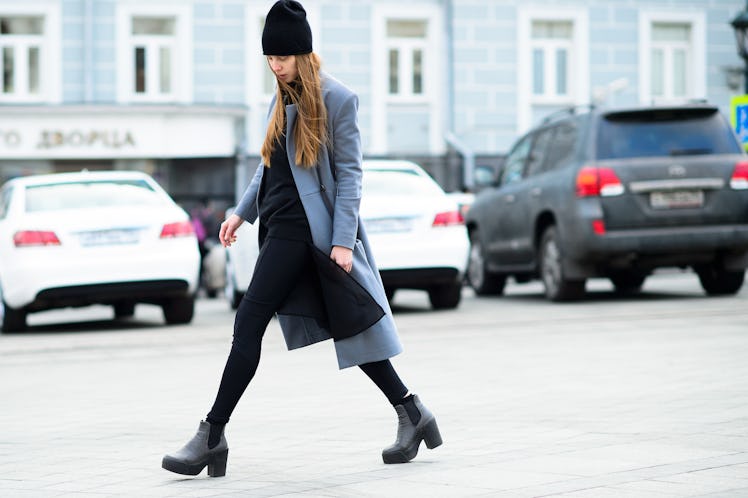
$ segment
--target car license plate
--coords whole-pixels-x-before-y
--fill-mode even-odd
[[[365,221],[365,225],[367,233],[381,233],[404,232],[412,231],[413,226],[412,219],[408,218],[380,218],[378,219],[369,219]]]
[[[118,245],[135,244],[139,242],[139,230],[135,229],[118,229],[116,230],[104,230],[84,232],[79,233],[79,239],[82,246],[86,247],[108,245]]]
[[[683,190],[685,191],[650,192],[650,204],[652,208],[659,209],[688,208],[695,208],[703,206],[704,200],[704,193],[700,190]]]

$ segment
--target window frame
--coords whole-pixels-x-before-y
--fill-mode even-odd
[[[531,70],[531,77],[533,89],[531,95],[531,99],[534,104],[540,103],[545,104],[572,103],[575,85],[571,76],[574,72],[574,33],[575,27],[573,21],[561,19],[555,21],[532,19],[530,29],[535,22],[565,23],[572,22],[572,37],[567,39],[553,38],[534,38],[531,33],[530,54],[534,58],[534,50],[541,50],[544,55],[544,93],[537,94],[534,89],[535,77],[534,66]],[[567,92],[563,94],[558,93],[558,73],[557,56],[560,49],[565,49],[567,54],[566,69],[566,86]]]
[[[370,48],[372,61],[371,78],[371,137],[367,153],[373,155],[389,154],[388,139],[388,109],[390,105],[404,106],[425,106],[428,110],[430,117],[428,144],[425,153],[440,154],[446,152],[444,120],[445,110],[444,94],[445,90],[442,75],[444,58],[438,56],[446,51],[446,42],[442,28],[444,11],[437,4],[400,5],[373,3],[371,20],[372,26]],[[390,39],[387,35],[387,23],[391,20],[421,20],[426,22],[426,34],[421,63],[422,73],[423,94],[401,96],[389,94],[389,55]],[[394,38],[398,40],[415,40],[412,38]]]
[[[695,99],[702,99],[706,97],[707,82],[706,47],[706,21],[704,12],[662,11],[654,11],[644,10],[639,12],[639,100],[642,105],[677,103]],[[652,37],[654,24],[686,24],[690,26],[691,37],[690,42],[690,57],[686,58],[687,67],[686,82],[687,87],[685,96],[675,96],[665,88],[664,96],[656,96],[652,94],[652,51],[654,46],[665,43],[674,46],[679,42],[653,42]],[[672,77],[665,73],[665,82],[672,81]]]
[[[387,17],[384,22],[406,20],[424,22],[426,29],[426,36],[422,38],[410,37],[391,37],[386,34],[387,26],[385,25],[386,42],[383,49],[386,51],[387,65],[386,77],[388,82],[387,87],[387,102],[392,103],[421,104],[429,102],[432,82],[426,75],[429,56],[428,52],[431,26],[429,18],[411,18]],[[399,88],[397,93],[391,93],[389,86],[390,67],[389,54],[396,49],[398,53],[398,74]],[[414,93],[413,89],[414,71],[413,56],[418,49],[422,53],[421,67],[421,78],[422,92]]]
[[[192,100],[193,88],[193,54],[191,33],[192,25],[192,5],[177,5],[170,3],[155,3],[146,5],[117,4],[117,102],[122,103],[160,103],[173,102],[188,103]],[[140,45],[137,41],[142,41],[154,49],[165,45],[171,47],[171,92],[148,91],[146,79],[146,92],[141,94],[135,91],[135,76],[134,53],[135,48]],[[173,18],[175,23],[174,35],[165,36],[159,35],[132,35],[132,20],[137,17],[152,17]],[[159,73],[160,65],[151,62],[146,50],[146,73]],[[171,39],[169,43],[163,43],[167,37]]]
[[[525,134],[532,126],[533,107],[538,106],[564,106],[583,105],[587,103],[590,95],[589,30],[589,15],[587,10],[571,7],[560,7],[540,8],[536,6],[518,7],[517,39],[517,134]],[[533,94],[533,49],[535,41],[541,41],[532,38],[532,26],[536,22],[570,22],[572,26],[572,34],[568,56],[567,83],[568,93],[564,95],[537,96]],[[562,40],[546,39],[541,42],[557,42]],[[572,75],[584,75],[578,79]],[[549,43],[550,45],[562,46],[556,43]]]
[[[17,48],[22,45],[27,52],[19,59],[27,61],[28,46],[39,46],[39,94],[28,93],[28,68],[27,64],[22,67],[19,74],[16,78],[25,80],[27,84],[23,92],[3,93],[0,85],[0,104],[7,103],[60,103],[62,99],[62,77],[61,68],[62,52],[61,15],[59,2],[49,1],[44,2],[26,5],[0,5],[0,17],[42,17],[43,31],[41,35],[0,35],[0,68],[2,64],[2,47],[13,46],[15,55],[22,51]],[[6,37],[14,39],[5,41]]]

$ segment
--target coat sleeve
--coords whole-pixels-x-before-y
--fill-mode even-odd
[[[353,249],[355,245],[358,228],[358,219],[361,196],[362,176],[362,161],[361,142],[357,116],[358,112],[358,99],[355,94],[349,93],[335,112],[332,121],[332,158],[336,176],[336,195],[334,207],[332,244]]]
[[[234,212],[243,219],[253,224],[258,215],[257,208],[257,199],[264,166],[260,162],[256,170],[252,180],[242,196]]]

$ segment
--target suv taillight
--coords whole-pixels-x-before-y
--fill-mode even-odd
[[[730,181],[730,188],[737,190],[743,190],[748,189],[748,161],[743,161],[736,163]]]
[[[193,235],[195,233],[193,225],[190,221],[184,221],[180,222],[170,223],[163,226],[160,236],[162,238],[170,238]]]
[[[623,185],[612,168],[596,167],[587,166],[580,169],[576,179],[576,193],[578,197],[599,196],[614,196],[621,195],[624,191]]]
[[[460,211],[451,211],[447,212],[442,212],[437,214],[434,219],[432,225],[433,227],[442,226],[446,226],[459,225],[464,223],[464,219]]]
[[[57,246],[62,245],[54,232],[50,231],[27,231],[20,231],[15,233],[13,237],[13,242],[16,247],[43,246]]]

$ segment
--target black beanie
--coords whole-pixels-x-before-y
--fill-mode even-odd
[[[310,27],[306,19],[306,12],[299,2],[292,0],[279,0],[271,8],[266,17],[262,37],[263,54],[280,56],[291,55],[307,54],[312,52],[312,36]]]

